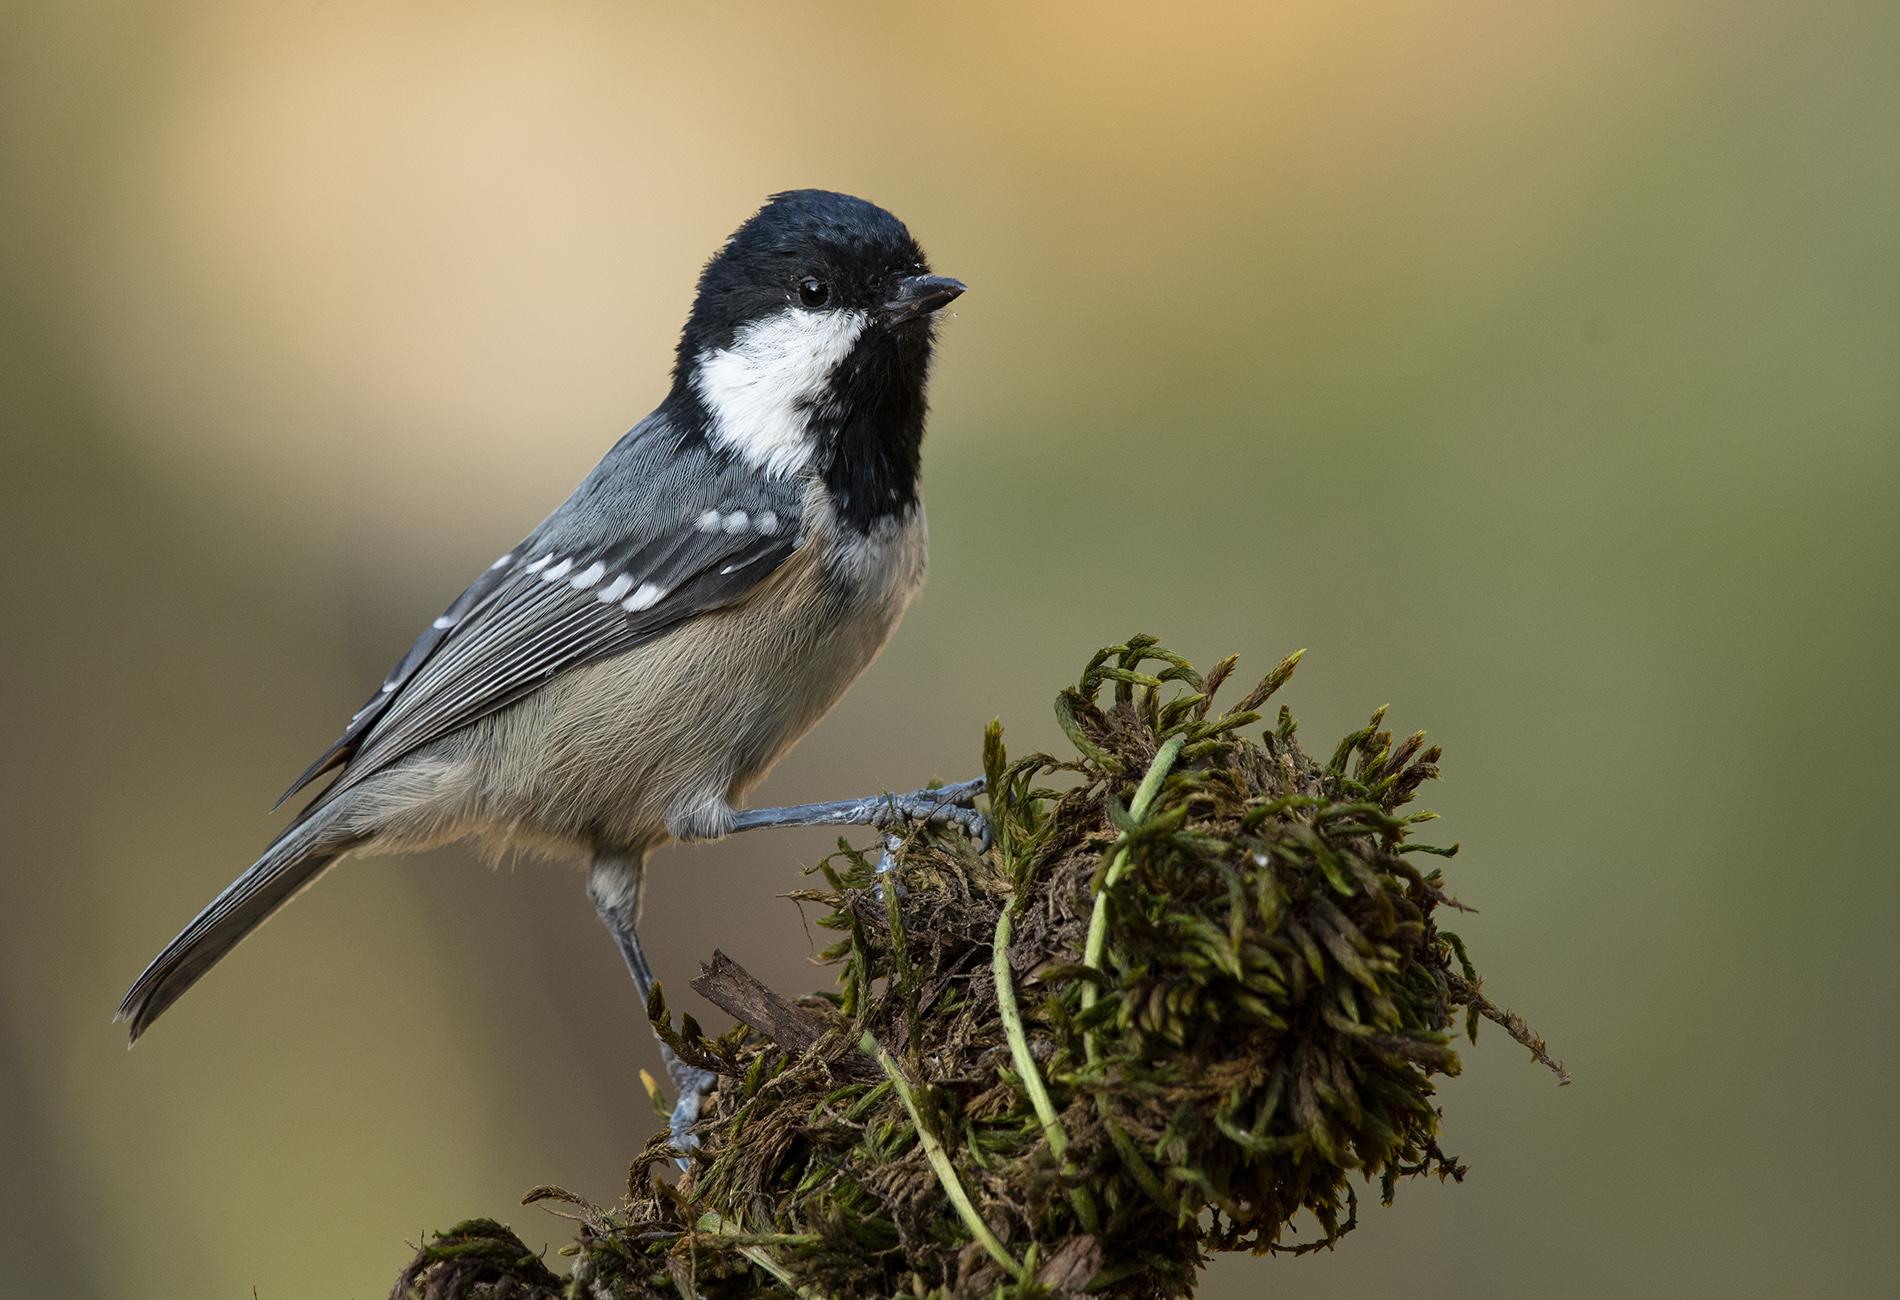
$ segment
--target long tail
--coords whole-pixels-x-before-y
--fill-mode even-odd
[[[128,1045],[136,1042],[152,1022],[233,948],[301,890],[309,886],[352,847],[323,834],[331,819],[324,809],[288,828],[259,860],[227,887],[153,960],[126,995],[115,1018],[128,1022]]]

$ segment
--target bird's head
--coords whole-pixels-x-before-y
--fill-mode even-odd
[[[960,281],[933,275],[921,248],[896,216],[864,200],[824,190],[798,190],[777,194],[727,241],[701,274],[693,311],[680,341],[672,405],[716,443],[774,477],[814,470],[825,481],[844,516],[862,524],[913,506],[936,312],[966,289]]]

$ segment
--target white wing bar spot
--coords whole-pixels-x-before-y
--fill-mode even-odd
[[[638,612],[649,608],[658,603],[667,593],[666,589],[652,583],[643,583],[634,593],[622,602],[622,608],[628,612]]]

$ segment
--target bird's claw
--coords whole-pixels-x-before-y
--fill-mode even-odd
[[[870,824],[883,830],[901,821],[930,822],[955,825],[966,837],[979,840],[981,851],[987,851],[992,841],[991,825],[986,815],[974,806],[975,797],[985,792],[986,781],[980,777],[970,781],[898,795],[886,795],[877,800]]]
[[[661,1050],[665,1067],[677,1090],[677,1098],[669,1119],[669,1130],[673,1146],[683,1154],[697,1148],[698,1138],[691,1130],[698,1120],[704,1096],[717,1083],[717,1076],[711,1072],[688,1065],[662,1043]],[[675,1161],[682,1170],[688,1169],[689,1161],[683,1155]]]

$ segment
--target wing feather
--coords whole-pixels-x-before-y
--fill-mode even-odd
[[[708,468],[706,456],[679,456],[618,488],[623,500],[603,502],[616,488],[598,481],[628,444],[623,442],[561,511],[467,588],[417,641],[341,737],[284,797],[336,766],[344,769],[323,797],[335,794],[406,755],[523,697],[565,669],[624,652],[707,610],[735,601],[785,562],[802,543],[795,524],[802,505],[803,484]],[[602,529],[599,514],[617,504],[618,528]],[[573,585],[575,575],[591,575],[597,563],[601,572],[583,588]],[[616,584],[625,594],[610,603],[599,595]],[[585,514],[575,508],[590,493]]]

